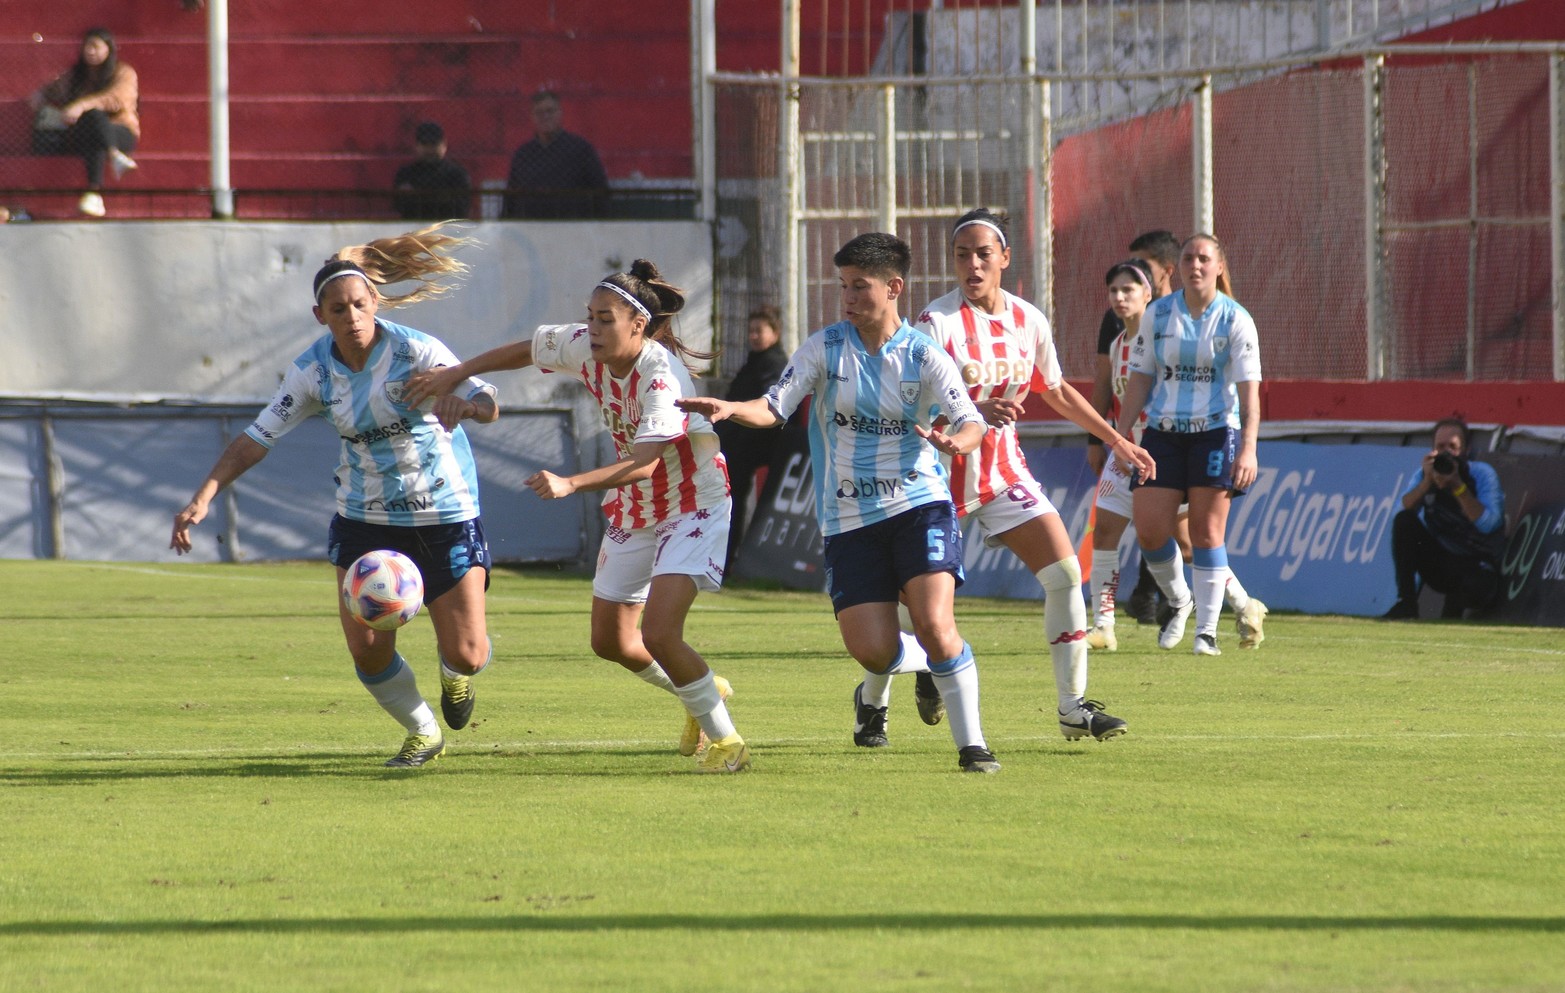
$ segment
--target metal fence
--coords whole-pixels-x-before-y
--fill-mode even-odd
[[[1269,378],[1509,380],[1565,379],[1565,337],[1560,326],[1562,184],[1565,180],[1560,109],[1562,45],[1493,44],[1431,47],[1392,46],[1195,71],[1166,69],[1117,75],[1056,73],[830,78],[712,74],[720,315],[725,336],[755,302],[781,302],[795,336],[837,319],[832,251],[860,230],[895,230],[916,248],[911,308],[953,286],[945,244],[951,220],[976,205],[1008,213],[1014,248],[1009,286],[1050,313],[1068,376],[1089,377],[1098,322],[1105,305],[1101,275],[1139,232],[1162,227],[1183,235],[1206,229],[1222,237],[1239,299],[1258,319]],[[1138,108],[1092,96],[1110,84]]]

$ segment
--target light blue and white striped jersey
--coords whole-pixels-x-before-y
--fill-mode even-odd
[[[283,435],[314,414],[324,417],[342,438],[340,462],[335,474],[338,511],[345,518],[368,523],[413,526],[459,522],[480,516],[476,468],[463,428],[447,432],[432,413],[433,398],[417,409],[402,404],[403,389],[410,376],[437,366],[453,366],[460,361],[443,343],[425,333],[376,318],[380,335],[362,372],[353,372],[332,355],[332,336],[326,333],[295,360],[270,404],[245,431],[248,436],[269,449]],[[494,397],[494,386],[476,378],[465,381],[455,392],[469,400],[482,392]]]
[[[1190,314],[1182,292],[1175,292],[1153,302],[1147,309],[1130,350],[1129,370],[1153,376],[1153,387],[1145,408],[1147,426],[1174,433],[1197,433],[1222,427],[1240,428],[1237,382],[1261,381],[1260,353],[1255,325],[1249,313],[1234,299],[1220,292],[1197,321]]]
[[[833,536],[885,520],[915,507],[952,499],[938,451],[913,431],[913,424],[929,427],[935,412],[945,413],[948,434],[970,421],[985,423],[966,391],[955,363],[939,346],[904,322],[876,355],[869,354],[853,325],[843,320],[811,336],[793,356],[778,382],[765,395],[770,408],[781,418],[788,417],[813,394],[808,435],[818,517],[823,535]]]

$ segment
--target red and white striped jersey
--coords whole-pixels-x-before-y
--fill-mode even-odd
[[[1111,383],[1114,400],[1111,412],[1111,423],[1116,423],[1128,382],[1132,338],[1128,336],[1126,331],[1121,330],[1110,345],[1108,356],[1110,363],[1110,371]],[[1133,427],[1131,438],[1138,445],[1147,420],[1145,408]]]
[[[927,305],[915,324],[954,358],[973,402],[999,397],[1022,403],[1030,393],[1058,389],[1063,378],[1048,321],[1033,305],[1002,290],[1004,306],[1001,314],[987,314],[971,306],[959,288]],[[953,498],[959,516],[971,513],[1020,481],[1031,478],[1013,424],[989,430],[974,453],[948,460]]]
[[[622,379],[615,377],[608,367],[592,358],[586,324],[539,326],[533,340],[533,363],[543,371],[564,373],[582,381],[597,402],[619,458],[630,458],[637,443],[666,442],[660,462],[649,479],[606,491],[602,503],[609,524],[629,531],[651,527],[677,515],[720,505],[730,492],[726,467],[713,426],[700,414],[687,414],[673,404],[676,399],[697,395],[690,374],[678,357],[656,341],[647,341],[630,373]]]

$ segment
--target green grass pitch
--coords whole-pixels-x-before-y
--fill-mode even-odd
[[[957,618],[980,663],[986,733],[1005,770],[991,777],[959,775],[947,730],[918,722],[909,684],[895,687],[889,749],[869,753],[851,746],[851,692],[857,681],[823,596],[737,589],[698,599],[687,637],[736,688],[731,713],[754,749],[753,773],[703,778],[673,751],[682,716],[675,700],[589,654],[587,579],[544,572],[497,572],[489,599],[495,663],[479,680],[475,725],[450,736],[447,756],[422,771],[383,769],[402,735],[354,679],[337,626],[330,569],[320,564],[226,566],[0,562],[0,683],[7,751],[0,768],[0,991],[948,991],[1565,990],[1565,630],[1273,615],[1260,651],[1239,651],[1226,616],[1221,658],[1157,651],[1153,630],[1122,622],[1120,651],[1092,657],[1092,694],[1130,722],[1130,734],[1112,742],[1065,743],[1053,723],[1053,684],[1037,604],[963,599]],[[431,628],[422,616],[404,631],[402,647],[431,702],[438,696]]]

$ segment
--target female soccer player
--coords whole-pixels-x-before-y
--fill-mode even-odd
[[[976,664],[954,621],[953,596],[962,575],[961,536],[938,451],[957,456],[976,449],[987,430],[984,420],[967,396],[957,369],[946,355],[899,317],[897,305],[912,261],[909,246],[891,234],[870,233],[852,239],[835,254],[845,319],[813,335],[796,351],[778,382],[762,397],[741,403],[702,397],[679,402],[682,409],[751,427],[779,427],[808,397],[814,396],[808,429],[818,517],[823,535],[828,588],[845,646],[867,674],[855,691],[855,740],[873,732],[873,707],[864,700],[872,680],[928,669],[948,712],[960,770],[987,774],[1000,768],[981,731]],[[917,642],[900,635],[897,612],[898,598],[906,600]],[[949,423],[945,431],[932,429],[932,408],[939,408]]]
[[[1063,380],[1047,319],[1034,307],[999,285],[1011,258],[1003,219],[982,207],[960,217],[952,228],[951,251],[959,287],[931,303],[916,321],[955,361],[971,398],[994,427],[974,454],[951,457],[950,470],[958,515],[975,517],[989,547],[1006,546],[1020,559],[1045,589],[1044,632],[1055,676],[1059,728],[1067,739],[1107,739],[1125,733],[1126,721],[1103,712],[1101,703],[1085,699],[1087,677],[1086,610],[1081,591],[1082,575],[1074,547],[1060,517],[1029,470],[1021,452],[1014,424],[1029,393],[1036,391],[1058,413],[1102,440],[1113,458],[1136,473],[1154,470],[1148,453],[1114,430],[1071,385]],[[919,694],[922,717],[931,724],[940,718],[929,711],[927,690]]]
[[[611,464],[565,478],[542,470],[525,481],[543,499],[562,498],[578,491],[604,491],[603,506],[608,522],[594,580],[590,638],[594,652],[680,698],[688,715],[679,750],[684,756],[698,753],[703,735],[709,742],[696,768],[707,773],[738,772],[750,767],[749,749],[734,727],[724,702],[731,688],[684,639],[684,624],[697,593],[720,588],[729,522],[729,486],[716,434],[704,417],[683,415],[674,402],[695,392],[682,356],[692,353],[674,333],[671,316],[684,307],[683,292],[662,279],[654,263],[636,259],[629,272],[610,274],[595,286],[587,304],[588,323],[538,327],[532,339],[500,346],[459,365],[417,378],[409,389],[413,400],[444,394],[472,375],[532,365],[581,380],[598,403],[619,457]]]
[[[1096,496],[1092,564],[1090,582],[1093,625],[1086,638],[1090,649],[1117,651],[1115,620],[1120,563],[1119,544],[1133,514],[1130,475],[1110,453],[1102,469]],[[1121,402],[1127,380],[1130,347],[1150,300],[1156,295],[1157,273],[1144,259],[1132,258],[1111,266],[1106,276],[1111,311],[1123,328],[1112,340],[1105,359],[1110,368],[1107,389],[1112,393],[1114,407]],[[1224,597],[1235,614],[1241,648],[1256,648],[1264,638],[1263,622],[1268,610],[1260,600],[1250,597],[1230,568],[1223,587]],[[1187,541],[1187,507],[1181,507],[1174,537],[1182,549]],[[1137,439],[1146,421],[1144,414],[1135,427]]]
[[[494,387],[475,378],[430,405],[410,403],[404,391],[409,376],[431,367],[455,365],[456,357],[435,337],[379,318],[377,311],[436,296],[448,289],[439,278],[467,268],[448,254],[467,240],[440,234],[438,225],[413,233],[341,249],[314,277],[314,316],[330,330],[293,361],[270,405],[224,451],[187,506],[175,515],[171,545],[180,555],[192,548],[190,529],[206,517],[214,496],[265,457],[277,440],[311,416],[325,417],[342,439],[335,515],[330,523],[327,548],[340,588],[348,566],[367,550],[392,549],[408,555],[419,566],[441,660],[442,712],[448,726],[457,731],[469,723],[475,699],[470,678],[486,666],[491,650],[486,628],[484,596],[491,560],[480,517],[475,465],[460,421],[493,422],[499,414]],[[396,631],[374,631],[353,620],[339,595],[340,621],[359,678],[375,699],[408,732],[402,747],[385,765],[416,768],[441,755],[445,739],[396,644]],[[415,280],[417,288],[399,296],[383,296],[380,285]]]
[[[1122,433],[1131,431],[1144,410],[1148,420],[1141,439],[1158,463],[1157,478],[1133,481],[1133,516],[1139,545],[1168,601],[1158,645],[1169,650],[1179,643],[1193,608],[1196,616],[1195,655],[1219,655],[1216,628],[1228,571],[1224,539],[1231,496],[1241,494],[1256,480],[1261,368],[1256,328],[1250,314],[1230,296],[1226,260],[1219,241],[1211,234],[1196,234],[1183,243],[1179,264],[1183,290],[1154,302],[1142,320],[1129,357],[1130,374],[1118,423]],[[1173,532],[1181,502],[1189,501],[1194,590],[1186,583]]]

